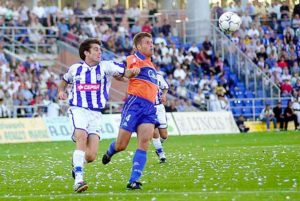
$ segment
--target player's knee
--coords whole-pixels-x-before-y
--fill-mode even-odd
[[[115,148],[117,152],[123,151],[128,147],[124,144],[116,144]]]
[[[87,141],[87,134],[85,131],[81,130],[78,130],[78,128],[75,132],[75,137],[76,141],[83,143],[86,143]]]
[[[92,162],[96,160],[97,154],[86,154],[86,159],[87,163],[88,163]]]
[[[168,138],[168,134],[167,129],[161,129],[160,131],[160,135],[161,139],[167,140],[166,139]]]

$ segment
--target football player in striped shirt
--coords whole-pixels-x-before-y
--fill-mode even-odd
[[[157,76],[158,84],[159,88],[155,103],[155,106],[157,110],[156,114],[158,123],[158,128],[155,128],[154,134],[153,137],[152,142],[156,150],[156,154],[158,155],[160,159],[160,163],[164,163],[166,162],[166,158],[165,153],[163,149],[162,144],[167,138],[168,137],[167,126],[167,121],[165,107],[163,104],[166,103],[167,97],[166,98],[169,87],[168,84],[161,73],[157,71]]]
[[[140,71],[139,67],[125,70],[125,65],[110,61],[101,61],[101,42],[97,39],[87,39],[80,44],[79,51],[80,58],[84,61],[72,65],[63,76],[58,88],[58,97],[63,100],[67,99],[67,94],[66,89],[69,84],[73,86],[69,94],[69,103],[70,107],[68,112],[73,126],[73,133],[72,138],[75,143],[76,141],[76,148],[73,154],[73,168],[72,172],[75,180],[74,185],[74,191],[79,193],[87,190],[88,186],[84,179],[83,180],[84,164],[94,161],[96,158],[101,131],[101,109],[104,108],[107,101],[112,78],[115,77],[122,77],[124,76],[129,78],[138,75]]]
[[[157,73],[155,67],[151,61],[151,57],[153,53],[153,42],[151,34],[143,32],[140,32],[134,36],[133,43],[136,53],[127,57],[127,69],[132,69],[136,67],[140,69],[140,72],[138,76],[130,78],[127,92],[128,96],[124,105],[122,112],[120,127],[116,141],[112,142],[107,151],[103,156],[102,163],[106,164],[110,162],[112,156],[117,153],[126,149],[130,140],[132,132],[137,132],[137,136],[138,146],[135,152],[133,159],[130,179],[127,185],[127,189],[135,190],[136,189],[141,189],[142,184],[139,180],[144,169],[147,159],[147,152],[151,138],[152,140],[155,124],[157,123],[156,116],[155,99],[158,92],[157,79],[156,75]]]

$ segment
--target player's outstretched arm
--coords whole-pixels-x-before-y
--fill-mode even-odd
[[[66,100],[67,98],[66,87],[67,89],[68,84],[65,80],[61,80],[58,87],[58,98],[61,100]]]
[[[128,78],[124,77],[120,77],[114,76],[115,79],[122,82],[127,82],[128,80]]]
[[[136,68],[126,69],[125,72],[124,77],[131,78],[137,76],[140,72],[140,68],[138,68],[134,67]]]

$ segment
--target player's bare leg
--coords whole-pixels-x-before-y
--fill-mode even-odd
[[[163,143],[167,140],[168,136],[168,133],[167,128],[160,128],[158,129],[159,131],[160,139],[161,143]]]
[[[160,130],[163,130],[161,129],[155,128],[153,137],[152,142],[154,146],[156,151],[155,151],[157,155],[158,155],[160,159],[160,163],[164,163],[166,162],[166,158],[162,145],[160,138]]]
[[[74,191],[80,193],[88,189],[88,185],[84,182],[83,177],[84,172],[83,168],[85,161],[85,153],[87,146],[87,134],[85,130],[80,129],[76,129],[75,132],[74,136],[76,140],[76,149],[73,154],[73,166],[75,179],[74,186]]]
[[[128,131],[124,129],[120,128],[119,131],[118,136],[116,140],[117,141],[112,142],[109,147],[107,151],[103,156],[102,159],[102,163],[104,164],[108,164],[110,161],[112,156],[117,153],[125,150],[127,147],[129,143],[131,136],[131,132]]]

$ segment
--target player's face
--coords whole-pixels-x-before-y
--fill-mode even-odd
[[[153,52],[154,48],[152,47],[154,47],[152,38],[146,37],[144,37],[141,41],[139,45],[139,46],[138,50],[143,54],[148,57],[151,57],[152,56],[154,51]]]
[[[96,63],[96,64],[100,62],[102,53],[101,48],[99,44],[91,44],[91,46],[89,50],[90,51],[86,51],[86,59],[85,59],[87,63],[94,63],[92,64]]]

